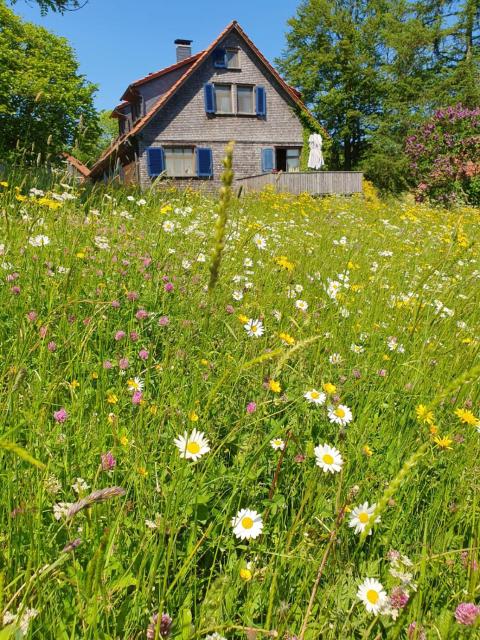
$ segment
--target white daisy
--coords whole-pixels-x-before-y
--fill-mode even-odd
[[[316,404],[322,405],[325,403],[326,399],[326,394],[322,392],[320,392],[315,389],[311,389],[304,394],[304,398],[306,398],[308,402],[310,402]]]
[[[295,307],[300,310],[305,312],[308,308],[308,304],[306,301],[299,299],[295,301]]]
[[[172,221],[166,220],[165,222],[164,220],[162,227],[164,231],[168,233],[172,233],[174,231],[175,227],[174,223]]]
[[[186,432],[184,432],[184,436],[180,435],[174,440],[174,442],[178,449],[182,458],[189,459],[196,461],[202,456],[210,450],[208,439],[206,439],[204,433],[194,429],[190,435]]]
[[[263,525],[262,517],[257,511],[242,508],[232,520],[231,522],[234,534],[238,538],[243,539],[255,539],[262,533]]]
[[[334,365],[339,365],[343,362],[343,358],[340,354],[336,353],[333,353],[333,354],[329,356],[329,362]]]
[[[254,242],[259,249],[264,250],[266,247],[266,241],[264,237],[259,234],[256,234],[253,239]]]
[[[142,391],[144,388],[144,382],[138,377],[134,377],[133,379],[129,379],[127,382],[128,387],[129,391]]]
[[[50,243],[50,239],[45,235],[40,234],[36,236],[29,238],[29,243],[31,246],[38,247],[45,246],[49,244]]]
[[[316,465],[320,467],[325,473],[329,472],[333,474],[340,471],[343,464],[343,460],[339,451],[335,448],[327,444],[322,445],[318,445],[314,450],[316,458]]]
[[[363,583],[359,587],[357,593],[357,597],[364,603],[367,611],[376,615],[378,614],[380,610],[387,600],[387,595],[381,583],[375,579],[370,578],[366,578]]]
[[[232,296],[234,300],[239,301],[243,299],[243,292],[240,290],[235,290],[234,292],[233,290]]]
[[[328,417],[331,423],[339,424],[341,426],[345,426],[352,421],[352,413],[350,409],[344,405],[340,404],[336,406],[328,406]]]
[[[209,635],[205,637],[205,640],[226,640],[226,638],[225,638],[218,633],[217,632],[213,632],[215,633]]]
[[[270,442],[271,447],[275,450],[283,450],[285,447],[285,443],[282,439],[278,438],[273,438]]]
[[[374,512],[376,507],[376,503],[373,503],[370,507],[367,501],[361,505],[356,507],[355,507],[351,513],[349,521],[349,527],[354,528],[356,533],[362,533],[365,529],[371,518]],[[380,522],[380,516],[376,516],[375,523]],[[369,534],[370,536],[372,533],[372,529],[370,529]]]
[[[359,345],[352,343],[350,348],[352,352],[357,354],[362,353],[363,353],[365,349],[364,348],[362,345]]]
[[[264,329],[262,321],[255,319],[249,319],[247,323],[244,326],[245,330],[246,330],[249,337],[254,337],[252,336],[258,337],[262,336],[264,332]]]

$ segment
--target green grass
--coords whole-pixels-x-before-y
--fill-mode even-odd
[[[407,201],[383,203],[362,197],[314,199],[263,194],[232,201],[218,282],[208,293],[210,255],[214,244],[216,202],[198,194],[163,191],[142,194],[121,190],[72,189],[76,197],[54,208],[52,194],[66,192],[59,184],[52,185],[47,198],[27,195],[30,186],[14,177],[0,189],[1,234],[0,339],[2,424],[0,434],[0,611],[8,614],[0,638],[21,637],[15,621],[34,608],[27,637],[42,639],[144,639],[152,614],[166,612],[173,618],[169,637],[201,639],[215,632],[226,638],[298,638],[304,625],[305,639],[406,638],[408,625],[415,620],[429,638],[475,638],[479,628],[458,624],[453,615],[460,602],[479,602],[479,434],[476,426],[462,423],[454,411],[465,407],[479,418],[480,274],[478,242],[479,210],[434,210]],[[377,578],[389,594],[401,581],[390,573],[392,548],[409,557],[415,589],[408,585],[409,602],[397,617],[369,614],[355,594],[365,578]],[[126,494],[89,506],[70,518],[54,517],[54,504],[75,502],[96,490],[117,486]],[[264,529],[257,539],[243,542],[234,536],[231,521],[241,507],[262,513]],[[207,436],[211,450],[194,463],[181,457],[173,439],[196,428]],[[364,539],[348,526],[352,510],[366,501],[377,504],[382,519]],[[326,443],[338,448],[344,461],[341,473],[325,474],[315,463],[314,447]],[[447,450],[435,443],[430,424],[415,417],[420,403],[431,409],[439,436],[453,439]],[[327,404],[349,406],[354,418],[344,429],[328,420]],[[337,388],[323,407],[308,403],[303,394],[328,382]],[[265,335],[250,338],[238,316],[264,320]],[[145,383],[140,404],[134,405],[127,381],[137,376]],[[117,461],[113,471],[102,470],[101,456],[110,451]],[[327,295],[328,278],[343,283],[336,300]],[[48,246],[31,246],[29,238],[47,235]],[[288,443],[283,453],[269,445],[276,436]],[[89,485],[77,495],[72,487],[80,477]],[[306,313],[294,307],[298,298],[309,303]],[[63,407],[69,416],[63,423],[53,417]],[[265,238],[266,249],[256,248],[255,234]],[[61,551],[76,538],[82,543],[72,551]],[[286,345],[278,334],[286,333],[296,341]],[[272,379],[282,386],[278,394],[268,386]],[[174,232],[165,232],[164,221],[174,222]],[[329,362],[333,353],[341,354],[341,364]],[[243,300],[233,300],[233,291],[244,291]],[[139,308],[150,315],[138,320]],[[126,357],[128,370],[118,367]]]

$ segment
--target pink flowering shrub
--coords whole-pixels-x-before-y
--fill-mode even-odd
[[[461,104],[436,111],[431,118],[420,127],[417,133],[406,139],[406,153],[409,158],[412,175],[416,184],[416,201],[430,200],[439,204],[449,205],[459,201],[474,205],[480,205],[480,108],[468,109]]]

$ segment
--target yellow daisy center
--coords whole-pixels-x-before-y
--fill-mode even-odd
[[[243,528],[248,530],[252,528],[254,523],[252,518],[248,517],[244,517],[241,522]]]
[[[369,520],[369,515],[365,512],[363,512],[358,515],[358,517],[359,521],[363,524],[367,523]]]
[[[188,442],[188,443],[186,448],[188,452],[192,454],[198,454],[201,448],[198,442],[192,441]]]
[[[251,331],[254,332],[258,331],[257,330],[257,325],[252,325],[251,327]]]
[[[340,418],[344,418],[346,414],[345,415],[345,411],[341,408],[336,408],[334,412],[336,416]]]
[[[324,463],[329,465],[333,464],[334,460],[334,458],[329,454],[325,454],[323,457],[323,461]]]
[[[366,595],[367,599],[371,604],[375,604],[377,603],[379,599],[379,595],[377,591],[372,589],[371,589],[369,590],[368,590]]]
[[[311,394],[311,398],[314,399],[318,399],[320,394],[316,391],[312,391]]]

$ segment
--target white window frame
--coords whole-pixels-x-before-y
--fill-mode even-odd
[[[286,171],[287,173],[291,173],[298,172],[300,169],[300,165],[301,149],[296,147],[294,148],[287,148],[286,151]],[[289,152],[294,152],[292,151],[296,152],[296,158],[298,159],[298,163],[296,167],[289,169],[288,160],[289,162]]]
[[[196,166],[195,147],[191,145],[180,146],[174,145],[168,146],[167,144],[164,148],[165,164],[165,172],[168,177],[177,178],[192,178],[196,177]],[[171,164],[173,153],[180,150],[184,152],[188,150],[191,154],[191,164],[189,167],[187,162],[189,159],[186,153],[182,154],[178,153],[178,156],[183,155],[185,156],[181,158],[176,158],[177,162],[181,161],[188,170],[179,171],[171,166],[169,170],[169,159]]]

